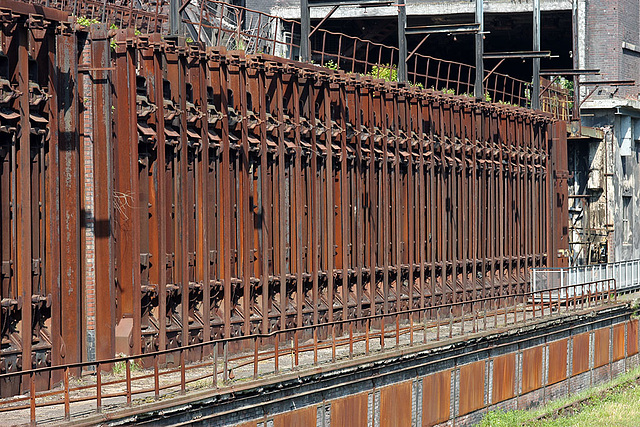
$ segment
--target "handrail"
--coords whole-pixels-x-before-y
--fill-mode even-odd
[[[45,372],[55,369],[68,368],[72,369],[93,366],[97,364],[111,364],[121,362],[127,359],[133,360],[157,356],[161,356],[174,353],[179,350],[190,350],[214,344],[262,338],[272,338],[279,334],[288,333],[305,330],[315,327],[328,327],[341,325],[354,322],[360,322],[401,315],[406,315],[414,313],[452,307],[462,306],[470,304],[505,298],[517,298],[529,296],[540,293],[550,292],[568,289],[562,286],[543,290],[481,298],[465,301],[456,302],[406,310],[390,313],[366,316],[350,319],[337,320],[320,324],[296,327],[264,333],[241,336],[231,337],[183,346],[173,349],[169,349],[118,358],[103,359],[98,361],[70,363],[62,365],[32,369],[9,373],[0,374],[0,380],[14,376]],[[568,286],[576,288],[606,282],[613,281],[615,290],[615,279],[611,278]]]
[[[292,369],[300,366],[300,354],[313,352],[313,366],[318,365],[319,351],[331,349],[331,360],[336,361],[338,348],[348,347],[348,355],[353,358],[355,345],[365,343],[364,354],[369,354],[373,339],[379,340],[380,351],[385,349],[385,340],[395,340],[395,349],[400,345],[401,336],[409,335],[409,346],[414,345],[416,336],[422,333],[422,342],[427,343],[427,331],[435,336],[428,341],[441,341],[441,332],[451,338],[455,329],[464,335],[466,326],[471,322],[471,332],[478,332],[482,323],[485,330],[492,319],[496,329],[500,324],[505,327],[554,314],[564,307],[565,312],[603,304],[617,299],[617,288],[615,278],[570,285],[574,292],[567,292],[567,287],[558,287],[544,290],[486,297],[477,299],[418,308],[397,312],[376,314],[354,319],[346,319],[261,334],[225,338],[149,353],[89,362],[82,362],[1,374],[0,380],[18,376],[29,379],[30,395],[0,400],[0,412],[30,408],[32,423],[36,420],[36,407],[64,404],[66,420],[70,418],[70,404],[94,400],[100,413],[103,399],[125,396],[128,405],[135,394],[154,393],[157,400],[162,390],[179,387],[181,393],[185,393],[187,384],[209,378],[213,379],[213,387],[218,388],[218,378],[221,373],[225,384],[232,378],[231,372],[244,366],[253,366],[253,379],[258,379],[259,369],[265,361],[273,360],[273,373],[279,373],[281,357],[290,356]],[[35,379],[36,375],[63,370],[64,380],[62,389],[35,393]],[[70,370],[88,367],[96,367],[96,384],[69,387]],[[213,362],[203,362],[187,367],[185,363],[185,353],[212,346]],[[125,362],[126,378],[102,383],[102,366]],[[132,377],[131,364],[140,359],[153,360],[153,372]],[[179,353],[179,367],[160,373],[160,358]],[[252,343],[254,349],[229,357],[229,344],[242,341],[248,342],[247,350]],[[125,384],[125,391],[103,395],[103,387],[116,384]],[[168,384],[160,384],[160,377],[180,372],[180,381],[174,380]],[[152,378],[154,385],[134,390],[133,382]],[[208,367],[213,366],[206,374],[198,374],[195,378],[187,378],[186,372]],[[259,350],[259,340],[273,338],[273,348]],[[95,395],[72,397],[70,393],[95,388]],[[63,394],[63,399],[53,401],[37,402],[39,398]],[[354,334],[354,322],[365,323],[365,331]],[[289,334],[290,347],[284,347],[280,342],[282,334]],[[306,337],[307,343],[300,343],[301,333],[306,331],[314,337]],[[328,337],[324,340],[318,338],[318,331],[326,331]],[[370,329],[374,321],[380,321],[379,330]],[[29,405],[11,406],[29,400]],[[336,330],[343,326],[341,336],[337,336]],[[222,355],[222,370],[217,362]],[[406,319],[401,325],[400,316]],[[416,312],[418,319],[414,322]]]

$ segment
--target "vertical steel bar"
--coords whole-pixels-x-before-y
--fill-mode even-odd
[[[257,380],[258,374],[258,362],[259,364],[258,355],[258,337],[254,338],[254,347],[253,368],[253,378]]]
[[[154,355],[153,357],[154,381],[154,399],[157,400],[159,399],[160,388],[159,379],[159,368],[158,355]]]
[[[186,377],[185,356],[184,354],[186,350],[182,348],[180,348],[180,382],[181,389],[180,391],[183,395],[186,391]]]
[[[101,414],[102,411],[102,368],[100,363],[96,363],[96,411]]]
[[[66,421],[70,421],[70,403],[69,376],[70,374],[68,366],[64,368],[64,385],[63,383],[64,391],[64,417]]]
[[[128,406],[131,405],[132,399],[132,393],[131,372],[130,359],[126,357],[125,364],[125,375],[126,375],[125,379],[126,383],[126,403]]]
[[[35,376],[34,372],[30,372],[29,377],[29,389],[30,411],[30,422],[32,426],[36,426],[36,393]]]

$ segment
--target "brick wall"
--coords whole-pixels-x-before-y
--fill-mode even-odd
[[[632,79],[640,82],[640,3],[636,0],[586,0],[586,20],[585,39],[586,61],[585,68],[592,69],[600,69],[601,76],[591,78],[595,80],[625,80]],[[619,87],[616,96],[629,97],[637,97],[640,85],[632,87]],[[607,87],[603,91],[610,93],[617,88]],[[627,44],[623,49],[623,42]]]
[[[91,361],[95,360],[95,338],[96,304],[95,279],[95,244],[94,221],[94,188],[93,125],[92,89],[93,85],[90,73],[85,73],[82,78],[83,90],[83,154],[83,160],[84,181],[83,185],[84,193],[83,207],[84,215],[84,237],[86,244],[86,252],[84,256],[84,287],[86,321],[85,319],[86,341],[86,360]],[[82,63],[91,64],[91,44],[87,38],[82,54]]]

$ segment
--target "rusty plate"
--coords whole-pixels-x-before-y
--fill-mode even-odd
[[[609,363],[609,351],[610,331],[609,327],[599,329],[594,332],[594,367],[599,367]]]
[[[625,356],[625,323],[614,325],[613,330],[613,361],[617,361],[623,359]]]
[[[492,398],[494,404],[514,397],[514,392],[516,360],[516,353],[510,353],[493,359],[493,394]]]
[[[281,414],[274,417],[274,427],[302,427],[315,426],[317,421],[317,408],[315,405],[306,408]]]
[[[411,426],[412,412],[411,404],[412,402],[412,382],[402,383],[382,388],[380,391],[380,422],[381,427],[398,427]]]
[[[484,392],[485,364],[484,360],[460,367],[460,374],[459,410],[459,415],[464,415],[484,407]]]
[[[357,395],[349,396],[345,398],[335,400],[331,402],[331,424],[335,426],[343,426],[366,427],[368,422],[368,393],[363,393]]]
[[[583,333],[573,337],[573,346],[572,371],[572,375],[576,375],[585,372],[589,369],[589,333]]]
[[[542,345],[537,347],[531,348],[523,351],[522,372],[522,393],[526,393],[538,389],[542,386],[542,363],[543,349]]]
[[[423,381],[422,426],[429,427],[447,421],[450,417],[450,402],[451,380],[451,371],[442,371],[425,377]]]
[[[627,323],[627,355],[629,356],[634,355],[638,353],[638,320],[634,319]]]
[[[548,380],[548,386],[566,379],[567,367],[567,358],[568,342],[567,338],[562,340],[556,341],[549,343],[549,357]]]
[[[613,361],[617,361],[623,359],[625,355],[625,323],[614,325],[613,330]]]

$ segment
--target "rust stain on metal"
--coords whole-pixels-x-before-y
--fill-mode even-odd
[[[445,422],[450,418],[450,400],[451,378],[451,371],[444,371],[426,376],[423,380],[422,421],[422,427],[430,427]]]
[[[589,369],[589,338],[590,332],[580,334],[573,336],[572,359],[572,375],[576,375],[585,372]]]
[[[484,407],[485,383],[485,361],[479,361],[460,367],[459,415],[464,415]]]
[[[567,363],[568,339],[564,339],[549,343],[548,347],[549,355],[549,368],[547,385],[551,385],[566,379],[567,377]]]
[[[609,363],[610,349],[610,327],[606,327],[594,331],[594,367],[599,367]]]
[[[493,389],[492,402],[495,403],[503,401],[512,398],[515,394],[514,390],[515,386],[516,362],[516,353],[510,353],[493,359]]]
[[[316,425],[317,417],[317,409],[315,406],[311,406],[301,409],[287,412],[277,415],[273,419],[273,427],[307,427]]]
[[[331,425],[340,426],[366,426],[368,422],[368,393],[363,393],[331,401]]]
[[[380,389],[380,427],[403,427],[411,425],[412,413],[412,382],[406,382],[389,386]]]
[[[542,387],[543,348],[542,346],[536,347],[524,350],[522,354],[522,393],[524,394]]]

